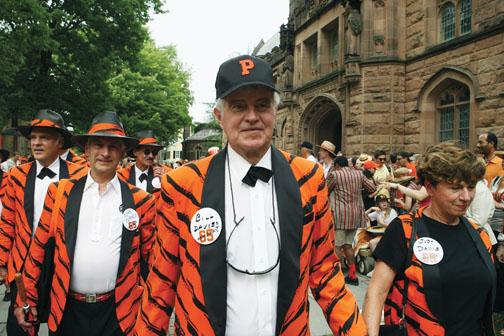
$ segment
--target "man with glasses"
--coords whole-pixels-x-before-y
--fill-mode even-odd
[[[163,335],[167,333],[171,314],[175,310],[175,335],[298,335],[309,332],[308,286],[324,312],[329,325],[335,334],[366,335],[366,330],[354,297],[345,287],[344,277],[334,250],[333,226],[322,169],[320,165],[278,150],[271,144],[276,112],[280,99],[275,87],[270,65],[263,60],[252,56],[245,55],[228,60],[220,66],[216,81],[217,100],[214,112],[226,135],[229,144],[218,154],[184,166],[170,172],[162,177],[161,195],[158,199],[156,225],[158,232],[151,271],[147,280],[135,331],[136,335]]]
[[[152,193],[160,188],[160,184],[159,179],[162,174],[162,168],[156,164],[155,159],[159,152],[163,147],[154,136],[154,132],[151,130],[137,132],[136,136],[140,143],[132,150],[127,154],[131,157],[135,157],[136,161],[134,165],[124,168],[118,171],[119,177],[133,185],[134,185],[147,192]]]
[[[387,182],[391,180],[391,174],[386,164],[386,152],[382,150],[376,150],[374,153],[375,162],[376,166],[375,171],[373,175],[373,178],[376,184],[378,185],[382,183]]]

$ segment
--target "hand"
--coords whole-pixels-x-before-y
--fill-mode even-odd
[[[30,307],[30,320],[33,322],[29,322],[25,313],[24,309],[21,307],[16,307],[14,310],[14,314],[21,328],[26,332],[31,333],[32,328],[34,328],[34,322],[32,321],[37,321],[37,317],[38,315],[36,307]]]
[[[374,211],[380,211],[380,208],[375,206],[370,208]]]
[[[504,263],[504,245],[499,244],[496,251],[495,255],[497,259],[500,263]]]
[[[7,268],[5,267],[0,267],[0,285],[4,283],[6,281],[7,277]]]
[[[159,177],[160,179],[163,174],[163,170],[161,166],[154,166],[153,169],[153,173],[154,177]]]
[[[393,189],[398,189],[399,185],[400,184],[396,183],[389,182],[388,184],[387,182],[388,188]]]

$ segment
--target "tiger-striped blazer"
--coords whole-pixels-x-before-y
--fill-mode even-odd
[[[88,161],[71,150],[70,150],[66,160],[79,165],[88,166],[89,168],[89,163]]]
[[[2,200],[4,208],[1,215],[0,224],[0,266],[7,267],[7,281],[13,282],[15,273],[21,272],[22,266],[25,259],[32,236],[32,232],[34,211],[34,194],[36,174],[36,162],[30,162],[25,164],[12,168],[7,179],[7,185],[5,195]],[[59,174],[60,178],[77,178],[86,175],[88,168],[60,159],[60,170]]]
[[[29,305],[37,306],[38,294],[36,287],[45,251],[45,247],[50,237],[55,237],[55,248],[54,259],[55,269],[52,281],[50,300],[51,309],[48,321],[48,326],[51,331],[56,331],[63,315],[70,285],[70,279],[77,235],[80,208],[87,175],[77,180],[62,180],[58,183],[51,184],[48,190],[41,219],[30,248],[23,273],[23,279],[26,289]],[[140,266],[141,262],[148,262],[151,248],[154,241],[154,222],[155,208],[153,196],[136,187],[126,183],[120,180],[123,209],[131,208],[136,210],[139,216],[139,228],[135,231],[130,231],[123,227],[121,240],[120,257],[115,290],[116,316],[122,331],[127,335],[131,334],[136,318],[143,289],[141,285]],[[60,204],[54,204],[59,187],[62,196]],[[58,215],[51,221],[53,211],[58,211]]]
[[[8,173],[5,172],[0,169],[0,199],[3,203],[3,198],[4,198],[7,185],[7,181]]]
[[[135,330],[135,335],[166,335],[171,314],[175,310],[175,334],[180,335],[225,335],[227,299],[227,280],[224,187],[226,149],[215,155],[181,167],[163,175],[161,193],[157,205],[156,226],[158,233],[152,263]],[[321,307],[334,334],[358,336],[366,334],[366,328],[353,295],[345,287],[344,277],[334,250],[334,236],[323,173],[319,165],[298,157],[291,156],[272,147],[272,164],[278,204],[281,243],[280,268],[278,286],[276,335],[309,335],[308,286]],[[204,207],[214,208],[219,214],[222,222],[222,233],[216,241],[209,245],[200,245],[193,238],[189,229],[191,219],[199,209]]]
[[[129,166],[121,169],[117,171],[118,177],[124,181],[129,183],[133,185],[137,185],[136,184],[135,165],[133,164]],[[148,178],[147,189],[146,191],[152,194],[160,190],[158,189],[154,189],[152,185],[152,180],[154,176],[153,169],[154,168],[150,167],[147,172]]]

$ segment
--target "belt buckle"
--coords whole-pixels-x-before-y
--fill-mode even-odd
[[[96,303],[97,301],[97,295],[95,294],[87,294],[86,293],[85,298],[86,303]]]

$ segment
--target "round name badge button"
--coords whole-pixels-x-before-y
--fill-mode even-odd
[[[159,177],[155,177],[153,178],[151,183],[152,183],[153,188],[158,189],[162,188],[161,187],[161,182]]]
[[[417,259],[421,262],[428,265],[435,265],[439,263],[443,259],[444,255],[444,251],[442,247],[438,241],[432,238],[426,237],[422,237],[415,241],[413,248],[413,251]]]
[[[190,228],[193,239],[200,244],[204,245],[208,245],[212,243],[217,240],[221,233],[222,229],[222,222],[220,217],[216,210],[206,207],[207,208],[202,208],[195,213],[191,220]]]
[[[138,229],[139,225],[139,216],[135,209],[129,208],[124,210],[123,215],[123,224],[126,229],[130,231],[133,231]]]

